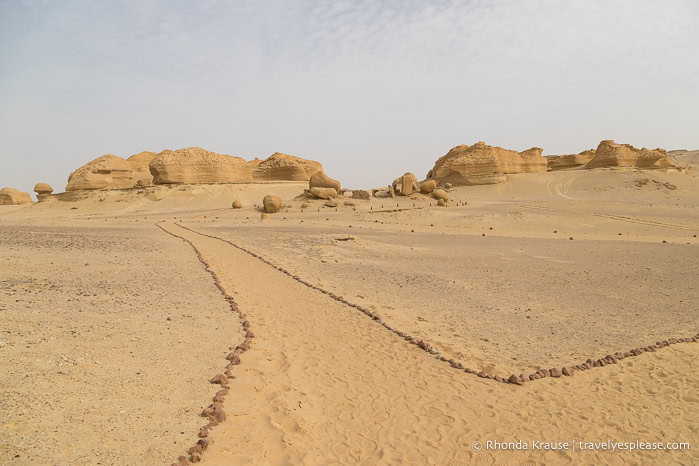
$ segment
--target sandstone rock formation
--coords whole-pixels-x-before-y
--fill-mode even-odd
[[[220,154],[196,147],[175,150],[165,150],[152,159],[149,166],[155,184],[209,184],[247,182],[253,182],[252,170],[248,162],[241,158]]]
[[[268,158],[256,164],[252,170],[252,175],[255,181],[308,181],[314,173],[322,171],[322,165],[318,162],[276,152]],[[248,163],[254,165],[254,160]],[[338,186],[337,191],[340,191]]]
[[[309,192],[316,198],[323,199],[332,199],[337,196],[337,192],[334,188],[330,188],[312,187]]]
[[[42,202],[46,201],[50,198],[53,191],[52,187],[46,183],[37,183],[34,188],[34,192],[36,193],[38,202]]]
[[[11,205],[32,204],[33,202],[29,193],[24,192],[8,187],[4,187],[0,192],[0,205]]]
[[[439,184],[443,184],[447,182],[457,185],[468,185],[491,184],[507,181],[507,174],[538,172],[547,172],[547,162],[543,156],[541,148],[532,148],[522,152],[518,152],[497,147],[489,146],[481,141],[471,146],[461,145],[453,148],[436,162],[432,170],[428,173],[426,178],[434,180]]]
[[[334,199],[330,199],[323,205],[326,207],[336,207],[338,206],[338,202]]]
[[[418,181],[414,174],[408,172],[402,176],[398,178],[392,183],[392,187],[395,193],[407,196],[412,194],[418,190]]]
[[[337,193],[339,193],[341,189],[341,185],[339,181],[332,179],[325,174],[322,170],[320,170],[312,175],[309,180],[309,188],[317,187],[326,188],[334,188]]]
[[[448,200],[448,193],[445,191],[441,189],[436,189],[432,194],[435,199],[440,200],[447,202]]]
[[[149,165],[153,158],[155,158],[158,154],[154,152],[144,151],[127,158],[127,160],[130,164],[132,168],[134,176],[134,185],[139,186],[147,186],[153,184],[153,177],[149,169]]]
[[[583,166],[593,159],[595,155],[595,149],[590,149],[577,154],[550,156],[545,157],[548,165],[548,171],[554,171],[575,168]]]
[[[674,150],[668,152],[669,157],[675,166],[680,167],[699,167],[699,150]]]
[[[372,195],[368,192],[370,191],[363,190],[356,190],[352,191],[352,199],[369,200],[371,196]]]
[[[427,180],[419,184],[419,186],[420,192],[424,194],[430,194],[436,189],[437,185],[435,180]]]
[[[90,190],[99,189],[113,189],[128,188],[135,185],[132,166],[128,161],[114,155],[108,154],[97,158],[79,168],[70,174],[66,191]]]
[[[279,196],[268,195],[263,198],[263,204],[265,213],[276,213],[281,209],[283,205],[282,200]]]
[[[234,200],[232,204],[232,208],[237,209],[239,209],[243,207],[242,202],[239,200]]]
[[[601,141],[595,152],[595,156],[586,166],[586,168],[613,167],[626,167],[650,169],[651,168],[666,168],[675,166],[665,150],[660,148],[651,150],[645,148],[639,149],[627,144],[617,144],[612,140]]]

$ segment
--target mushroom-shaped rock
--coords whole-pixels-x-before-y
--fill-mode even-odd
[[[257,181],[305,181],[310,179],[311,175],[322,170],[322,165],[318,162],[277,152],[272,155],[263,161],[258,162],[254,161],[248,162],[248,164],[254,164],[252,171],[253,178]]]
[[[334,188],[330,188],[312,187],[309,192],[315,197],[321,199],[333,199],[337,196],[337,192]]]
[[[232,204],[232,208],[237,209],[239,209],[243,207],[242,202],[239,200],[234,200]]]
[[[320,188],[334,188],[337,193],[339,193],[341,188],[340,182],[329,177],[321,170],[311,176],[309,182],[309,188],[319,187]]]
[[[445,191],[441,189],[435,189],[432,194],[435,199],[440,200],[447,202],[448,200],[448,193]]]
[[[51,194],[53,191],[53,189],[49,184],[45,183],[37,183],[34,188],[34,192],[38,194]]]
[[[278,196],[268,195],[263,198],[263,204],[265,213],[275,213],[279,211],[282,207],[282,199]]]
[[[437,185],[435,180],[427,180],[419,184],[419,186],[420,192],[424,194],[430,194],[436,189]]]
[[[33,202],[29,193],[24,192],[8,187],[4,187],[0,192],[0,205],[11,205],[32,204]]]
[[[139,186],[147,186],[153,184],[153,177],[150,171],[149,166],[150,163],[158,154],[154,152],[144,151],[127,158],[127,160],[132,167],[134,179],[134,185]]]
[[[91,161],[71,173],[69,177],[66,192],[82,190],[107,189],[119,189],[133,187],[135,183],[131,164],[126,160],[111,154],[107,154]]]
[[[152,175],[154,184],[211,184],[245,182],[253,181],[251,165],[242,158],[212,152],[197,147],[175,150],[165,150],[152,159],[149,165],[149,169]]]

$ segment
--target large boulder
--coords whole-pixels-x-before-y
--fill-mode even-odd
[[[37,183],[34,188],[34,192],[38,194],[51,194],[53,191],[53,189],[49,184],[45,183]]]
[[[659,149],[650,150],[645,148],[639,149],[627,144],[617,144],[612,140],[602,140],[596,150],[594,158],[587,163],[586,168],[613,167],[626,167],[650,169],[653,168],[666,168],[675,166],[672,160],[664,149]]]
[[[341,186],[340,182],[329,177],[321,170],[311,175],[309,182],[309,188],[319,187],[320,188],[333,188],[338,193],[340,192]]]
[[[130,164],[132,168],[134,177],[134,185],[141,186],[147,186],[153,184],[153,177],[150,171],[149,166],[150,163],[158,154],[154,152],[144,151],[130,156],[127,160]]]
[[[427,180],[419,184],[419,186],[420,192],[424,194],[430,194],[436,189],[437,185],[435,180]]]
[[[316,198],[321,199],[333,199],[337,196],[337,192],[334,188],[330,188],[312,187],[309,192]]]
[[[133,187],[135,183],[132,166],[128,161],[115,155],[108,154],[97,158],[79,168],[70,174],[66,190],[68,192],[72,191],[102,189],[119,189]]]
[[[409,172],[398,178],[392,183],[392,187],[395,192],[406,196],[410,195],[417,191],[418,191],[418,181],[415,175]]]
[[[272,195],[268,195],[263,198],[263,205],[265,213],[275,213],[279,211],[283,206],[281,198],[277,196]]]
[[[435,199],[440,200],[444,202],[448,202],[448,193],[444,190],[440,189],[436,189],[432,194]]]
[[[315,172],[322,171],[322,165],[318,162],[277,152],[272,155],[263,161],[252,161],[247,163],[254,167],[251,172],[255,181],[308,181]]]
[[[0,205],[11,205],[32,204],[33,202],[29,193],[20,191],[9,187],[4,187],[0,192]]]
[[[550,156],[545,157],[548,167],[548,171],[555,171],[580,167],[585,165],[593,159],[595,155],[595,149],[590,149],[577,154]]]
[[[208,151],[197,147],[175,150],[165,150],[152,159],[149,165],[149,170],[153,177],[153,184],[207,184],[253,182],[251,166],[244,159]]]
[[[451,183],[455,185],[468,185],[493,184],[507,181],[507,174],[538,172],[547,172],[547,162],[542,155],[543,149],[539,148],[532,148],[522,152],[518,152],[488,145],[481,141],[471,146],[463,145],[454,147],[445,155],[437,160],[432,170],[428,173],[427,178],[434,180],[439,184]]]

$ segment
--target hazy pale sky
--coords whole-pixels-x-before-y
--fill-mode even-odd
[[[349,187],[383,186],[408,170],[421,178],[452,146],[480,141],[520,151],[538,145],[547,154],[575,153],[596,146],[601,139],[667,149],[699,149],[699,2],[695,0],[560,0],[480,0],[204,1],[68,1],[0,0],[0,185],[31,191],[35,182],[49,182],[57,192],[63,191],[70,171],[107,152],[124,157],[145,150],[156,151],[194,146],[245,158],[266,157],[277,151],[321,161],[327,173]]]

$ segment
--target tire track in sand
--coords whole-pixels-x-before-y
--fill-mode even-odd
[[[597,452],[574,453],[557,451],[509,452],[476,451],[470,447],[475,440],[562,439],[585,433],[587,439],[619,434],[619,429],[602,422],[590,424],[589,418],[603,404],[625,413],[621,430],[624,435],[635,435],[657,425],[656,416],[667,418],[662,431],[684,431],[698,414],[678,401],[652,405],[657,393],[670,391],[663,399],[680,400],[698,379],[696,372],[688,373],[685,369],[697,355],[697,345],[678,345],[649,357],[623,361],[605,371],[591,371],[553,383],[552,378],[519,387],[506,384],[494,384],[475,377],[463,377],[463,371],[457,371],[356,312],[348,312],[347,306],[271,269],[268,265],[227,243],[183,229],[177,232],[194,244],[256,329],[255,345],[236,369],[236,379],[230,381],[232,394],[225,403],[227,418],[212,433],[213,441],[203,459],[208,464],[466,464],[471,461],[487,464],[520,464],[524,462],[599,461]],[[622,384],[649,406],[645,410],[632,409],[637,401],[617,389]],[[654,460],[658,452],[637,452],[628,458]],[[661,458],[687,461],[688,452],[673,452]],[[675,366],[666,363],[676,359]]]

